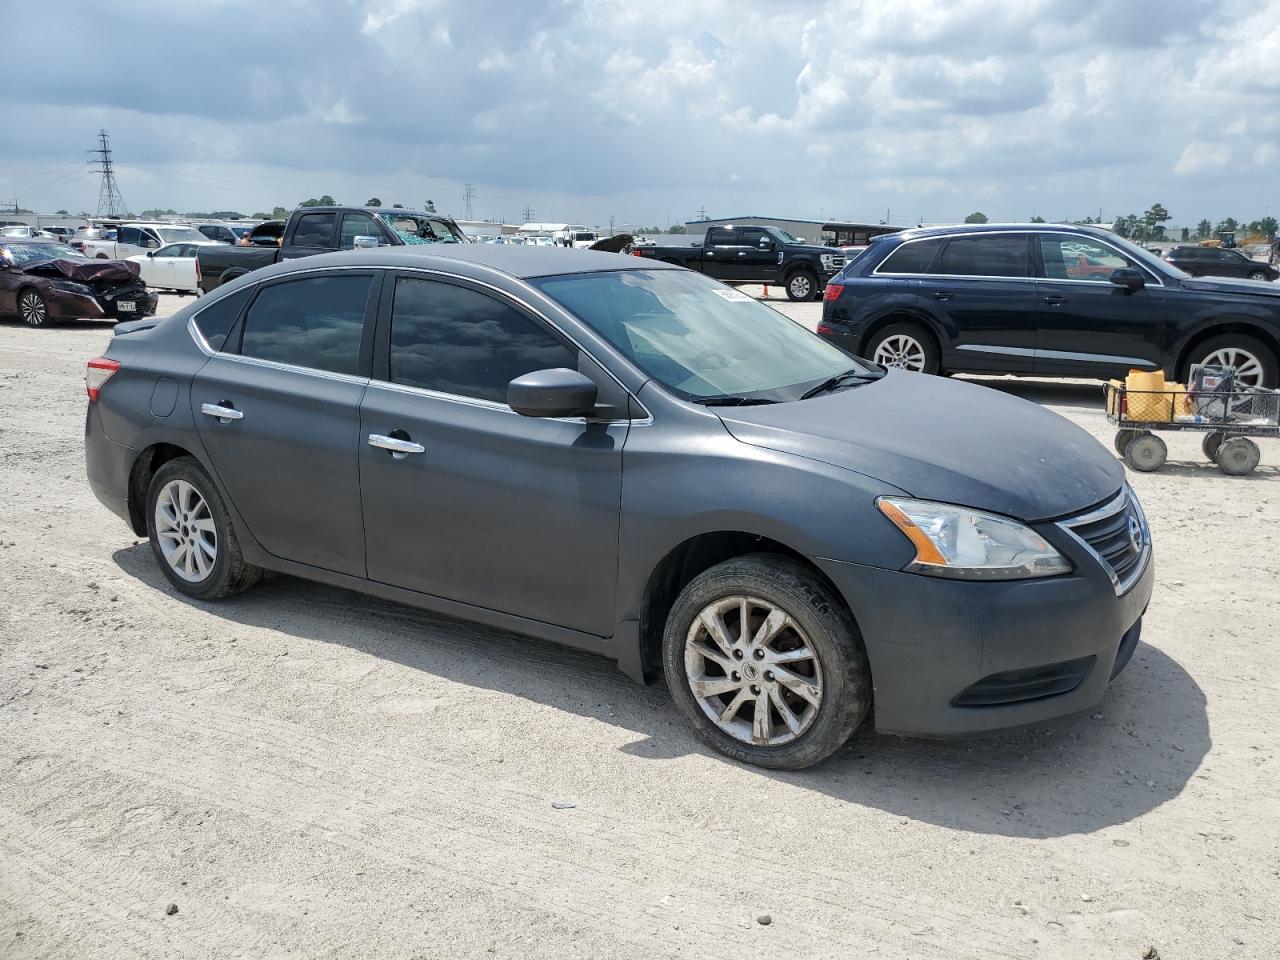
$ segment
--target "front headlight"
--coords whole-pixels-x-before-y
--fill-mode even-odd
[[[987,580],[1010,580],[1046,577],[1067,573],[1072,569],[1070,563],[1040,535],[1017,521],[984,512],[947,504],[896,497],[883,497],[877,500],[878,509],[915,545],[916,557],[905,569],[912,572],[951,578]]]

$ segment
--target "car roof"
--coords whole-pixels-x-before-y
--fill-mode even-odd
[[[435,213],[402,208],[336,205],[331,206],[296,207],[294,213],[316,213],[361,211],[376,215],[384,213],[391,214],[432,218],[442,220],[452,220],[450,216],[439,212]]]
[[[1007,232],[1017,231],[1059,232],[1105,239],[1115,239],[1118,235],[1106,229],[1084,225],[1044,223],[1015,222],[1009,223],[958,224],[947,226],[934,226],[908,229],[884,236],[902,240],[916,239],[925,237]]]
[[[565,274],[628,270],[683,269],[674,265],[627,255],[540,245],[458,243],[381,247],[316,255],[282,262],[260,273],[277,275],[303,271],[321,266],[357,266],[368,265],[383,268],[423,268],[442,269],[481,277],[487,273],[498,272],[517,279],[527,279]]]

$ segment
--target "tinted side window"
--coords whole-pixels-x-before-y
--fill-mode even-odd
[[[137,228],[127,227],[122,227],[118,234],[118,242],[133,245],[139,245],[140,237],[140,232]]]
[[[253,287],[248,287],[221,299],[199,311],[195,316],[195,324],[212,349],[221,350],[232,326],[240,314],[252,291]]]
[[[708,231],[707,238],[707,246],[735,246],[741,244],[736,231],[719,228],[713,228]]]
[[[394,382],[455,395],[505,403],[509,381],[534,370],[561,367],[577,369],[577,353],[534,319],[498,299],[469,289],[429,280],[403,278],[397,281],[392,314],[390,354],[390,379]]]
[[[956,237],[949,240],[941,255],[934,263],[930,273],[958,276],[1000,277],[1030,277],[1026,234],[1007,235]]]
[[[335,217],[334,213],[321,213],[301,215],[292,241],[292,245],[329,247],[332,242],[332,236]]]
[[[762,240],[770,239],[761,228],[745,228],[740,231],[738,243],[742,245],[757,247]]]
[[[367,303],[372,283],[371,275],[311,276],[271,285],[263,288],[246,315],[240,353],[246,356],[316,369],[352,375],[357,374],[360,344]]]
[[[943,242],[939,237],[902,244],[886,258],[877,268],[877,272],[884,273],[921,274],[928,271],[929,266]]]
[[[370,215],[363,213],[348,213],[343,216],[340,241],[340,248],[344,250],[350,250],[354,248],[354,237],[359,236],[373,236],[378,238],[381,243],[383,239],[382,233],[374,219]]]

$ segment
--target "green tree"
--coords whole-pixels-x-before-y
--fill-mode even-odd
[[[433,213],[437,211],[433,201],[428,199],[424,203],[424,211]]]
[[[1184,226],[1181,230],[1180,239],[1182,242],[1186,242],[1190,240],[1190,228]]]
[[[1239,223],[1234,217],[1227,217],[1218,223],[1214,230],[1215,233],[1229,232],[1233,232],[1239,229]]]
[[[331,195],[326,194],[318,198],[311,198],[299,203],[298,207],[334,206],[338,204]]]
[[[265,220],[270,219],[270,215],[264,212],[257,212],[252,215],[252,219]]]
[[[1167,209],[1160,203],[1155,203],[1142,215],[1142,234],[1144,238],[1163,239],[1164,235],[1164,228],[1163,224],[1169,221],[1171,217]]]
[[[370,207],[382,207],[382,201],[378,197],[373,197],[366,201],[365,206]]]
[[[1275,217],[1267,215],[1257,221],[1258,232],[1269,239],[1273,241],[1279,228],[1280,230],[1280,224]]]
[[[1204,239],[1209,237],[1212,232],[1212,223],[1206,219],[1202,219],[1198,224],[1195,230],[1195,235],[1197,239]]]
[[[967,216],[964,221],[967,224],[983,224],[989,222],[989,218],[982,212],[974,212]]]
[[[277,205],[273,209],[270,215],[270,219],[287,219],[289,212],[285,207]]]
[[[69,212],[64,209],[60,209],[54,214],[60,216],[70,216]]]
[[[686,234],[686,226],[679,224],[671,226],[667,232],[674,234]]]
[[[1046,222],[1044,218],[1037,215],[1034,215],[1030,220],[1031,223],[1044,223]]]
[[[404,205],[399,203],[395,203],[394,205],[393,203],[393,209],[403,209]]]

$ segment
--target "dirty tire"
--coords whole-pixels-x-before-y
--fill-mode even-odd
[[[810,270],[797,270],[787,278],[785,287],[788,300],[795,302],[808,301],[814,299],[815,292],[819,292],[817,278]]]
[[[1141,435],[1144,431],[1126,428],[1118,430],[1114,438],[1114,447],[1118,455],[1123,456],[1129,442]]]
[[[1247,275],[1246,279],[1260,281],[1265,281],[1269,280],[1268,274],[1263,271],[1253,271]]]
[[[1225,474],[1233,476],[1244,476],[1254,471],[1260,461],[1260,450],[1255,442],[1245,437],[1234,437],[1223,442],[1217,451],[1216,460],[1220,470]]]
[[[169,581],[180,592],[199,600],[216,600],[236,594],[256,584],[263,574],[262,569],[244,560],[229,514],[216,486],[200,463],[192,457],[184,456],[168,461],[154,474],[148,489],[145,512],[148,535],[155,559]],[[206,503],[214,523],[217,541],[217,555],[207,576],[199,581],[184,580],[173,570],[160,548],[155,519],[157,500],[162,489],[173,480],[182,480],[192,485]]]
[[[1167,457],[1167,446],[1161,438],[1151,433],[1144,433],[1128,442],[1124,454],[1124,460],[1129,467],[1139,472],[1152,472],[1159,469],[1164,463]]]
[[[1219,449],[1226,438],[1226,434],[1219,431],[1214,431],[1206,434],[1202,440],[1202,451],[1205,457],[1210,461],[1216,463],[1217,454]]]
[[[860,634],[850,614],[828,586],[813,571],[789,556],[761,553],[730,559],[696,576],[682,591],[668,615],[663,638],[663,660],[666,679],[677,708],[701,739],[716,751],[740,761],[772,769],[799,769],[821,762],[841,747],[859,726],[870,710],[872,695],[870,669]],[[821,701],[811,725],[790,742],[769,746],[747,744],[724,731],[706,715],[690,688],[685,667],[685,646],[695,619],[711,602],[736,595],[751,596],[784,610],[803,631],[821,669]]]

